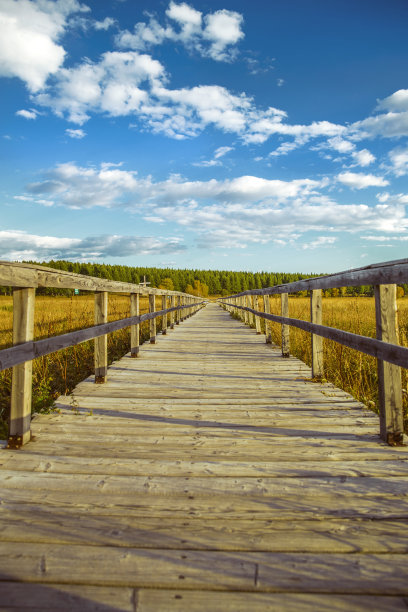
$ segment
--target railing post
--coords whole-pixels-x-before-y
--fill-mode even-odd
[[[152,318],[151,320],[150,318],[150,343],[155,345],[156,341],[156,318]],[[156,311],[155,301],[156,295],[154,294],[149,294],[149,312],[152,313]]]
[[[170,329],[174,329],[175,315],[175,311],[172,311],[170,314]],[[171,295],[170,302],[170,307],[173,308],[176,306],[176,297],[175,295]]]
[[[311,334],[312,356],[312,378],[319,379],[323,378],[323,338],[315,334]],[[311,322],[320,325],[322,324],[322,289],[311,290]]]
[[[167,333],[167,314],[164,314],[162,318],[162,335],[166,335]],[[162,295],[162,310],[165,310],[167,307],[167,295]]]
[[[404,428],[403,421],[401,379],[401,372],[400,367],[377,359],[378,375],[378,386],[380,421],[380,437],[391,446],[402,445]],[[396,284],[375,285],[376,331],[377,339],[394,344],[399,344],[397,321]]]
[[[249,325],[249,315],[248,311],[245,310],[244,313],[244,321],[246,325]],[[244,302],[244,304],[242,304],[246,307],[250,307],[249,300],[249,296],[247,295],[245,296],[243,296]]]
[[[272,331],[271,324],[272,322],[266,319],[265,320],[265,325],[266,343],[268,344],[272,344]],[[271,313],[270,302],[270,296],[265,294],[264,299],[264,310],[266,314],[270,314]]]
[[[181,310],[178,309],[176,312],[176,325],[179,325],[181,320]],[[178,307],[181,306],[182,302],[182,298],[181,296],[177,296],[177,305]]]
[[[107,334],[95,338],[94,343],[95,382],[96,383],[105,383],[107,378],[107,368],[108,364],[107,349]],[[102,291],[104,292],[96,292],[94,300],[94,319],[95,325],[103,324],[108,322],[108,292]]]
[[[136,359],[139,355],[140,347],[140,333],[139,335],[140,325],[138,324],[134,325],[131,325],[130,329],[131,337],[131,357]],[[140,310],[139,306],[140,302],[139,293],[130,293],[130,316],[139,316]]]
[[[249,308],[253,308],[253,300],[252,295],[248,295],[247,298],[247,304]],[[255,320],[253,313],[249,312],[248,315],[249,321],[249,325],[252,326],[254,324]]]
[[[259,336],[261,333],[261,320],[259,316],[255,315],[254,314],[255,320],[256,332]],[[254,309],[258,311],[259,311],[260,308],[259,303],[259,296],[257,295],[255,296],[254,297]]]
[[[12,372],[12,381],[9,435],[7,448],[17,449],[28,442],[31,437],[30,425],[31,421],[32,375],[32,361],[28,361],[13,367]],[[34,339],[34,322],[35,288],[13,288],[13,345],[20,344]]]
[[[281,331],[282,358],[289,358],[290,354],[290,326],[288,325],[282,324]],[[281,293],[281,316],[284,317],[289,318],[289,306],[288,293]]]
[[[239,311],[239,315],[242,322],[245,322],[245,311],[240,309]],[[239,299],[239,302],[238,302],[241,307],[244,307],[245,305],[245,296],[241,296]]]

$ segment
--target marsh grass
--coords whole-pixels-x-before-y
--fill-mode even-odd
[[[48,412],[52,410],[55,400],[60,394],[70,394],[78,383],[94,372],[94,341],[87,341],[76,346],[33,360],[33,383],[32,412]],[[36,297],[34,336],[36,340],[66,333],[94,325],[94,301],[93,294],[68,298],[40,296]],[[0,439],[7,437],[8,433],[7,420],[8,422],[11,390],[11,368],[0,372]],[[0,350],[12,346],[12,320],[13,314],[12,297],[0,296]],[[109,363],[120,358],[130,350],[130,332],[129,328],[108,334],[108,355]],[[129,297],[112,294],[109,297],[108,321],[118,320],[130,316]],[[141,327],[141,342],[147,340],[149,335],[148,322],[142,322]],[[148,312],[148,298],[140,298],[140,314]],[[161,318],[157,318],[157,330],[161,330]]]

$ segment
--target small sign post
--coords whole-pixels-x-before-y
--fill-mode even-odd
[[[79,295],[79,289],[75,288],[74,291],[74,295]]]

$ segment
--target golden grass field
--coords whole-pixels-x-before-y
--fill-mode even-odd
[[[93,340],[79,345],[35,360],[33,367],[33,411],[50,410],[57,395],[70,393],[77,384],[93,372]],[[369,407],[375,410],[377,405],[377,371],[375,359],[330,341],[324,340],[325,378],[350,393]],[[56,335],[93,325],[93,295],[70,297],[53,297],[37,296],[36,301],[35,324],[35,339]],[[375,318],[374,299],[356,297],[352,298],[323,298],[323,324],[366,336],[375,337]],[[12,346],[12,297],[0,296],[0,349]],[[310,365],[311,351],[309,334],[293,327],[290,332],[291,353]],[[0,371],[0,438],[5,434],[4,422],[9,407],[11,383],[11,370]],[[110,362],[124,355],[129,349],[129,330],[125,329],[108,335],[108,349]],[[109,321],[130,316],[128,296],[109,295]],[[398,300],[400,344],[408,347],[408,298]],[[308,298],[289,298],[290,317],[310,320],[310,302]],[[408,385],[407,370],[402,370],[403,390],[405,418],[408,423]],[[280,315],[280,298],[274,295],[271,299],[271,312]],[[280,324],[272,324],[272,336],[275,343],[280,344]],[[148,322],[141,324],[141,341],[148,339]],[[148,298],[141,298],[141,313],[148,311]]]

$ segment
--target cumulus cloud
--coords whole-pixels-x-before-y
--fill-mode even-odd
[[[402,176],[408,174],[408,148],[398,148],[389,152],[389,156],[392,166],[392,170],[397,177]]]
[[[16,77],[24,81],[31,92],[37,92],[43,87],[49,75],[56,73],[62,65],[65,55],[65,50],[58,42],[62,35],[69,15],[76,12],[84,12],[90,10],[75,0],[40,1],[28,0],[3,0],[0,4],[0,76],[11,77]]]
[[[95,260],[108,257],[121,257],[133,255],[171,254],[181,252],[186,248],[178,238],[165,238],[133,236],[103,235],[86,237],[81,239],[30,234],[26,232],[17,230],[1,230],[0,235],[0,258],[8,260],[41,259],[41,260],[58,259],[85,260]]]
[[[146,50],[153,46],[163,44],[166,40],[180,43],[190,51],[194,51],[205,57],[209,57],[217,61],[230,61],[234,59],[237,53],[235,45],[244,37],[241,27],[244,19],[238,12],[222,9],[206,15],[184,2],[178,4],[172,0],[166,12],[167,22],[164,26],[159,23],[155,17],[151,16],[148,22],[139,22],[135,24],[133,32],[126,30],[120,32],[116,38],[116,42],[119,47],[137,50]]]
[[[408,89],[402,89],[393,93],[393,94],[382,100],[379,100],[377,106],[377,110],[383,110],[391,112],[401,112],[408,111]]]
[[[146,55],[133,52],[105,52],[99,62],[86,61],[76,67],[60,70],[57,78],[54,87],[47,92],[38,94],[35,99],[38,104],[49,107],[59,116],[67,115],[68,120],[81,125],[88,120],[90,112],[104,112],[113,116],[127,115],[141,111],[141,106],[149,99],[146,91],[140,87],[143,83],[162,77],[164,73],[163,66],[157,61]]]
[[[343,172],[338,175],[337,178],[338,181],[351,188],[360,190],[372,186],[385,186],[389,184],[389,181],[381,177],[370,174],[357,173],[351,172]]]

